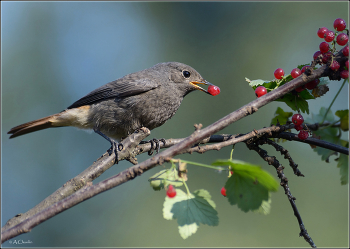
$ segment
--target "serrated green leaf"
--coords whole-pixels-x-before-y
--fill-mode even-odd
[[[184,240],[196,232],[200,223],[205,224],[212,226],[218,225],[218,214],[215,208],[215,203],[211,199],[209,192],[203,189],[194,191],[193,194],[188,195],[181,190],[176,188],[177,195],[173,198],[166,197],[163,207],[163,217],[169,220],[176,219],[179,226],[179,233]]]
[[[269,193],[269,196],[267,201],[263,200],[261,205],[258,210],[254,210],[252,211],[258,213],[262,214],[267,215],[270,213],[271,209],[271,204],[272,200],[271,197],[271,193]]]
[[[335,112],[335,115],[339,117],[340,119],[340,128],[344,131],[348,131],[349,129],[349,111],[348,109],[346,110],[339,110]]]
[[[321,139],[331,143],[340,145],[348,148],[350,142],[340,139],[338,135],[338,128],[332,127],[329,126],[312,132],[316,135],[320,137]],[[338,161],[337,167],[340,167],[341,183],[343,185],[348,183],[348,155],[341,154],[336,160]],[[317,154],[321,155],[321,159],[329,163],[329,157],[338,153],[328,149],[317,147],[313,149]],[[322,107],[317,115],[312,113],[311,118],[307,118],[307,123],[319,123],[323,120],[327,110],[325,107]],[[331,110],[328,111],[325,121],[332,123],[334,122],[334,117]],[[341,118],[348,116],[348,109],[343,111],[336,111],[336,115]]]
[[[349,141],[343,140],[341,138],[340,142],[341,146],[348,148],[349,148]]]
[[[298,65],[297,68],[301,69],[305,66],[310,66],[310,64],[301,64],[303,65]]]
[[[260,166],[251,164],[240,160],[231,160],[227,159],[229,160],[218,160],[212,163],[212,165],[217,166],[229,165],[231,166],[231,170],[235,173],[239,173],[241,175],[254,181],[257,181],[270,191],[277,191],[278,189],[279,184],[268,172],[263,170]]]
[[[315,99],[315,97],[307,90],[303,90],[305,91],[300,92],[298,95],[304,100]]]
[[[299,108],[301,112],[309,114],[309,109],[308,102],[306,100],[299,98],[297,98],[297,105]]]
[[[168,170],[170,169],[164,169],[166,170],[162,170],[151,177],[149,178],[150,184],[154,190],[160,190],[164,188],[166,186],[170,184],[174,186],[175,187],[179,187],[183,185],[183,182],[178,175],[178,171],[174,169]]]
[[[320,137],[320,139],[324,140],[331,143],[337,144],[341,145],[341,139],[337,136],[338,132],[338,128],[332,127],[329,126],[319,130],[313,131],[313,134]],[[320,155],[322,156],[322,160],[328,160],[329,156],[334,155],[334,151],[319,147],[317,147],[313,150],[315,151]],[[319,114],[314,115],[314,114],[311,115],[312,119],[307,119],[309,123],[318,123],[322,121],[326,111],[327,110],[323,107],[322,107]],[[330,110],[328,113],[325,121],[333,122],[334,120],[333,114]]]
[[[328,162],[329,162],[329,157],[333,155],[336,155],[336,152],[333,151],[325,148],[319,147],[317,147],[313,149],[318,155],[320,155],[322,160]]]
[[[316,130],[318,131],[313,131],[313,134],[317,135],[315,136],[320,136],[321,139],[331,143],[338,144],[340,144],[340,139],[337,135],[338,131],[338,129],[333,127],[327,127],[327,128]],[[317,147],[313,149],[317,154],[321,155],[321,159],[327,162],[329,161],[329,157],[336,154],[337,153],[333,151],[325,148],[319,147]]]
[[[276,125],[277,125],[277,121],[280,125],[283,125],[287,123],[289,117],[290,117],[294,114],[291,112],[285,112],[282,108],[278,107],[275,113],[276,114],[278,114],[271,120],[271,124]]]
[[[308,123],[321,123],[326,113],[327,109],[328,108],[322,107],[321,106],[319,113],[317,114],[312,113],[311,115],[311,119],[309,116],[307,119],[304,120]],[[334,118],[333,114],[331,110],[330,109],[326,117],[325,121],[332,123],[334,122]]]
[[[348,162],[349,156],[347,155],[342,154],[339,156],[340,157],[336,159],[338,163],[337,162],[337,167],[340,168],[341,181],[341,185],[345,185],[348,184],[349,176],[349,166]]]
[[[274,81],[265,81],[260,79],[256,80],[250,80],[247,78],[245,78],[246,80],[249,84],[254,90],[259,86],[264,86],[267,90],[267,92],[269,92],[276,87],[276,82]]]
[[[249,86],[254,87],[255,85],[255,87],[265,84],[263,83],[267,83],[270,81],[266,81],[259,79],[256,80],[248,81],[249,82]],[[247,78],[246,79],[247,81]]]
[[[274,101],[283,102],[285,102],[292,110],[297,111],[298,111],[298,107],[299,108],[301,112],[305,113],[305,112],[309,114],[309,111],[308,102],[300,97],[298,97],[290,93],[287,94],[282,97],[284,98],[280,98]]]
[[[217,166],[230,165],[233,172],[232,176],[228,179],[225,185],[227,198],[232,205],[236,204],[242,211],[247,212],[250,210],[254,210],[259,209],[263,202],[264,201],[268,201],[269,191],[277,191],[279,185],[277,181],[267,172],[263,170],[258,166],[247,163],[242,161],[236,160],[217,160],[212,164]]]
[[[178,226],[180,236],[184,239],[186,239],[193,234],[196,233],[199,226],[195,223],[191,223],[193,224],[186,224],[182,226]]]

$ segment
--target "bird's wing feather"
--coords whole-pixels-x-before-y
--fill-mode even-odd
[[[114,98],[121,98],[135,95],[143,93],[158,87],[161,82],[156,82],[150,78],[135,78],[135,75],[131,74],[124,77],[115,81],[108,83],[102,86],[91,92],[68,107],[68,109],[79,107],[85,105],[90,105],[105,99]]]

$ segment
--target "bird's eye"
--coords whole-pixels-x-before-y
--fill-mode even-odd
[[[186,71],[184,71],[182,72],[184,77],[187,78],[191,77],[190,76],[190,72]]]

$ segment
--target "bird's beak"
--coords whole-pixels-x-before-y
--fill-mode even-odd
[[[196,81],[191,81],[190,84],[194,86],[196,90],[199,90],[204,92],[210,94],[207,90],[204,89],[199,86],[198,85],[198,84],[209,85],[213,85],[213,84],[205,80],[200,82]]]

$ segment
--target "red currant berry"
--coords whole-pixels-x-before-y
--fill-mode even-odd
[[[334,40],[335,36],[334,32],[332,31],[326,31],[324,35],[324,38],[326,42],[332,42]]]
[[[349,77],[349,71],[348,70],[344,70],[340,72],[340,74],[341,78],[346,79]]]
[[[348,37],[345,33],[342,33],[338,34],[338,35],[336,40],[338,45],[342,46],[346,45],[346,44],[348,41]]]
[[[255,89],[255,93],[258,98],[266,94],[267,92],[266,88],[263,86],[259,86]]]
[[[294,78],[297,78],[300,74],[301,76],[301,70],[298,68],[294,68],[291,72],[291,76]]]
[[[304,73],[307,68],[309,68],[311,67],[307,65],[305,66],[301,69],[301,73]]]
[[[219,94],[220,92],[220,88],[214,85],[209,85],[208,90],[209,93],[213,96],[215,96]]]
[[[292,117],[292,122],[296,125],[301,125],[304,121],[303,116],[300,114],[294,114]]]
[[[294,125],[294,128],[298,131],[302,130],[303,128],[303,126],[301,125]]]
[[[324,35],[326,31],[327,31],[329,30],[325,27],[320,28],[318,29],[317,34],[320,38],[324,38]]]
[[[315,61],[318,57],[318,56],[322,54],[321,51],[316,51],[318,52],[315,52],[313,56],[313,57]]]
[[[349,56],[349,46],[348,46],[344,47],[344,48],[342,52],[344,56]]]
[[[298,138],[302,140],[303,140],[307,139],[309,135],[307,131],[301,130],[298,135]]]
[[[296,92],[303,92],[301,91],[305,90],[305,85],[301,86],[295,89]]]
[[[347,60],[345,64],[347,69],[349,69],[349,60]]]
[[[323,42],[321,43],[320,43],[319,47],[321,52],[324,53],[328,52],[329,50],[329,44],[327,42]]]
[[[331,59],[333,54],[330,52],[326,52],[328,53],[323,54],[322,62],[325,64],[330,60],[328,59]]]
[[[336,71],[340,68],[340,64],[336,61],[334,59],[330,67],[332,69],[330,70]]]
[[[221,192],[222,195],[226,197],[226,191],[225,187],[222,187]]]
[[[315,79],[315,80],[309,82],[305,84],[305,87],[310,90],[314,89],[320,82],[320,81],[319,79]]]
[[[284,72],[282,68],[279,68],[274,71],[274,75],[276,79],[282,79],[284,75]]]
[[[341,18],[339,18],[335,20],[333,25],[334,29],[338,31],[342,31],[346,28],[346,24],[344,20]]]
[[[172,198],[176,196],[176,189],[171,185],[170,184],[166,193],[169,198]]]

